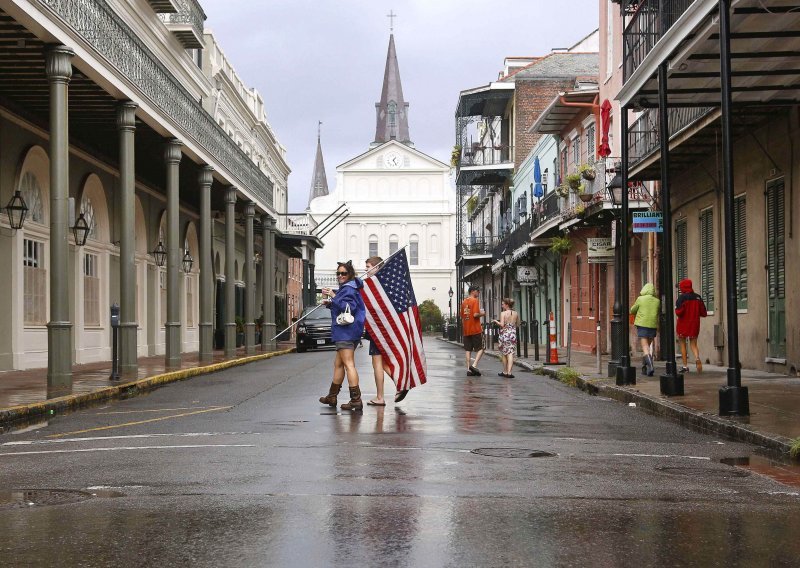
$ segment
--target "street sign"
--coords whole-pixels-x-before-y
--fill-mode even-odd
[[[650,211],[645,212],[635,212],[632,214],[633,218],[632,232],[636,233],[663,232],[663,217],[662,212]]]
[[[587,238],[587,248],[588,252],[587,259],[589,263],[614,263],[615,248],[612,238]]]
[[[521,285],[535,285],[538,281],[538,268],[534,266],[517,266],[517,282]]]

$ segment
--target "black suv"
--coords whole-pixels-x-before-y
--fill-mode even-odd
[[[296,336],[296,343],[297,351],[301,353],[310,349],[334,345],[331,336],[331,313],[329,308],[323,306],[310,313],[314,307],[306,308],[301,315],[301,317],[309,315],[297,325]]]

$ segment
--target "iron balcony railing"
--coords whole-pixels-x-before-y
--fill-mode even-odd
[[[177,0],[177,4],[179,8],[177,12],[162,15],[162,17],[165,23],[180,24],[190,24],[194,29],[198,36],[202,38],[204,27],[205,15],[197,0]]]
[[[39,4],[59,18],[66,27],[94,50],[135,88],[141,96],[177,125],[183,134],[184,140],[189,139],[203,149],[217,162],[214,167],[229,172],[239,187],[254,196],[261,206],[273,206],[273,183],[250,159],[166,68],[104,0],[37,0]]]
[[[561,218],[560,201],[559,195],[555,192],[549,192],[542,200],[532,203],[531,226],[530,224],[531,232],[544,224],[556,218]]]
[[[623,32],[623,38],[625,53],[623,72],[623,82],[627,80],[642,63],[661,37],[668,31],[695,0],[641,0],[633,12],[628,23]]]
[[[660,147],[659,130],[659,109],[647,109],[634,123],[628,131],[629,168],[645,159]],[[714,107],[687,107],[683,108],[668,108],[669,132],[671,138],[689,126],[713,111]]]
[[[468,237],[461,243],[459,243],[460,250],[457,250],[457,257],[484,255],[491,254],[498,241],[497,237],[493,236],[482,236],[478,237]]]
[[[460,167],[495,165],[509,164],[513,163],[513,147],[505,144],[494,146],[483,146],[474,144],[463,149],[461,154]]]
[[[492,252],[493,262],[502,258],[506,252],[512,252],[522,246],[529,241],[531,232],[531,221],[529,220],[515,227],[516,228],[500,240],[499,239]]]
[[[310,215],[302,213],[304,214],[292,214],[281,216],[279,222],[281,230],[285,233],[292,234],[307,235],[311,235],[318,224]]]

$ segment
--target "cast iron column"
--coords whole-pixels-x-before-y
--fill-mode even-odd
[[[225,223],[226,237],[225,248],[226,252],[225,259],[225,312],[224,316],[225,328],[224,352],[226,357],[234,357],[236,353],[235,293],[235,206],[237,198],[235,187],[228,187],[226,194],[226,208]]]
[[[138,368],[137,345],[136,283],[137,279],[135,261],[135,112],[139,106],[130,101],[123,101],[117,108],[117,126],[119,133],[120,204],[120,304],[119,343],[119,364],[120,372],[123,377],[136,377]]]
[[[263,314],[264,321],[262,325],[262,349],[267,350],[276,350],[277,342],[273,338],[280,330],[276,330],[275,315],[274,283],[275,279],[275,249],[274,240],[275,228],[274,221],[268,214],[262,214],[261,220],[262,226],[263,253],[262,268],[262,292]]]
[[[661,206],[663,219],[662,258],[662,279],[664,286],[662,293],[664,300],[663,312],[665,313],[665,322],[661,344],[663,357],[666,361],[666,373],[660,376],[660,393],[667,396],[684,396],[684,376],[677,372],[675,357],[674,306],[673,283],[672,248],[671,193],[669,170],[669,132],[667,63],[662,63],[658,69],[659,99],[659,125],[661,172],[660,182],[661,188]]]
[[[621,217],[620,238],[622,243],[620,261],[621,265],[620,276],[620,313],[621,317],[620,326],[620,350],[619,363],[616,370],[616,385],[636,385],[636,370],[630,364],[629,321],[628,315],[630,307],[629,294],[629,250],[630,240],[628,234],[629,222],[628,153],[628,111],[627,107],[622,107],[620,119],[621,131],[621,183],[622,187],[621,198]]]
[[[212,253],[211,187],[213,180],[212,174],[213,168],[207,165],[200,170],[198,180],[200,188],[201,205],[200,210],[200,255],[199,264],[200,272],[199,293],[200,297],[199,346],[200,362],[209,363],[213,361],[213,311],[214,271]]]
[[[622,268],[620,255],[622,227],[619,216],[615,216],[614,223],[616,223],[615,248],[615,260],[614,264],[615,276],[615,284],[614,301],[612,311],[612,317],[610,325],[611,329],[611,357],[608,363],[608,377],[616,377],[616,370],[619,364],[622,351],[623,339],[621,335],[622,329],[622,308],[620,299],[621,293],[621,276]]]
[[[244,304],[245,338],[245,354],[251,354],[255,353],[255,318],[254,314],[255,292],[254,239],[254,227],[255,205],[253,202],[248,202],[245,207],[246,220],[245,225],[245,250],[244,271],[245,289]]]
[[[165,324],[166,359],[165,364],[168,369],[180,368],[181,362],[181,334],[180,311],[179,278],[182,272],[183,243],[179,239],[179,166],[181,158],[181,142],[176,139],[171,139],[166,143],[164,151],[167,177],[166,183],[167,199],[167,233],[166,237],[167,257],[167,320]]]
[[[46,52],[46,73],[49,85],[50,105],[50,289],[50,320],[47,325],[48,331],[48,359],[47,392],[48,399],[72,393],[72,349],[71,340],[72,324],[70,320],[68,251],[69,227],[68,214],[69,180],[68,86],[72,73],[71,60],[75,52],[63,45],[49,47]]]
[[[728,365],[727,372],[727,385],[719,390],[719,415],[749,415],[749,400],[748,387],[741,387],[741,373],[739,365],[738,325],[736,275],[735,262],[734,217],[733,157],[731,123],[731,64],[730,41],[730,0],[719,0],[719,10],[721,81],[722,159],[722,176],[725,214],[724,233],[726,257],[725,262],[726,315],[728,319],[727,336]]]

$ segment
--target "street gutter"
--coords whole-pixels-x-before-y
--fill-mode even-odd
[[[254,362],[264,360],[294,352],[295,348],[243,357],[203,366],[193,367],[168,372],[141,379],[99,389],[91,392],[64,396],[42,401],[0,409],[0,433],[10,426],[38,421],[55,414],[63,414],[111,400],[123,399],[132,397],[152,391],[168,384],[189,379],[194,377],[213,373]]]

